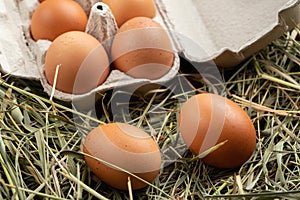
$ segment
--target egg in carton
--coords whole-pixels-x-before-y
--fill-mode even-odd
[[[111,70],[105,82],[88,92],[81,94],[71,94],[54,89],[48,82],[46,78],[44,65],[45,61],[45,55],[52,42],[47,40],[42,40],[34,41],[30,33],[30,29],[31,17],[35,9],[38,5],[38,1],[33,0],[15,1],[12,3],[5,0],[0,5],[2,9],[1,15],[7,22],[1,23],[2,27],[2,32],[11,38],[1,37],[2,52],[0,56],[2,61],[1,66],[2,71],[13,75],[19,77],[30,79],[40,80],[44,89],[49,95],[61,100],[68,101],[81,101],[86,102],[86,99],[93,98],[96,93],[104,93],[105,91],[120,87],[129,87],[133,85],[157,84],[161,84],[175,77],[179,69],[179,57],[175,50],[173,64],[170,70],[162,76],[156,79],[138,78],[134,78],[119,70],[115,69]],[[107,52],[110,52],[112,40],[118,30],[115,20],[108,6],[101,2],[93,0],[76,0],[83,8],[89,17],[86,32],[96,38],[103,45]],[[17,47],[15,55],[11,52],[14,47]]]

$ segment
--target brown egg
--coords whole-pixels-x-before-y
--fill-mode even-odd
[[[174,59],[174,53],[172,50],[172,45],[167,34],[160,24],[149,18],[143,17],[137,17],[132,19],[131,19],[122,25],[118,31],[112,43],[111,54],[114,66],[121,71],[125,72],[126,74],[135,78],[156,79],[160,78],[166,74],[172,67]]]
[[[52,41],[58,36],[63,33],[70,31],[85,31],[87,23],[87,15],[79,4],[72,0],[48,0],[38,5],[38,6],[35,10],[32,16],[31,27],[31,33],[34,40],[45,39]]]
[[[105,81],[109,73],[109,62],[107,54],[100,42],[92,36],[84,32],[76,31],[71,31],[61,35],[54,40],[46,53],[45,60],[45,75],[49,84],[53,85],[57,66],[60,65],[55,88],[63,92],[77,94],[85,93],[97,87]]]
[[[123,123],[111,123],[109,124],[101,125],[90,132],[86,137],[83,143],[83,150],[85,153],[114,165],[128,171],[149,182],[153,181],[159,173],[161,164],[160,150],[156,142],[149,135],[139,128]],[[124,190],[128,189],[127,183],[129,176],[131,181],[132,189],[139,189],[147,186],[147,184],[128,174],[114,167],[87,156],[85,156],[85,160],[90,168],[96,176],[109,185],[116,188]]]
[[[250,158],[254,151],[256,146],[256,131],[249,117],[245,111],[235,103],[221,96],[213,94],[199,94],[191,98],[184,103],[180,111],[179,122],[179,128],[185,142],[191,151],[196,155],[200,154],[214,146],[223,142],[223,145],[203,158],[204,162],[212,166],[220,168],[233,168],[241,166],[244,163]]]
[[[114,16],[119,27],[124,23],[130,19],[136,17],[147,17],[151,18],[155,17],[156,12],[155,9],[155,5],[153,0],[125,0],[127,1],[121,0],[123,1],[117,0],[102,0],[103,3],[107,4],[110,8]]]

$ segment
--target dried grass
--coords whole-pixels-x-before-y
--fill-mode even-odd
[[[169,88],[156,88],[143,95],[129,93],[120,89],[117,93],[107,92],[97,104],[99,111],[97,119],[74,110],[69,104],[55,100],[51,101],[48,96],[44,94],[39,83],[32,81],[26,81],[7,76],[1,76],[0,96],[0,199],[150,199],[201,199],[205,198],[214,199],[300,199],[300,80],[300,29],[295,29],[271,44],[250,58],[236,69],[221,71],[227,97],[242,106],[252,119],[257,131],[257,148],[250,160],[238,169],[228,170],[215,169],[202,163],[200,159],[192,155],[181,142],[176,123],[180,103],[195,93],[200,93],[206,91],[215,91],[218,86],[214,84],[214,88],[209,88],[197,74],[183,71],[182,76],[170,83]],[[80,147],[82,136],[98,124],[110,122],[117,120],[124,120],[131,124],[141,127],[152,134],[162,149],[164,165],[158,178],[148,187],[142,190],[129,192],[121,191],[109,187],[93,176],[86,165]],[[117,95],[130,96],[129,116],[127,112],[126,101],[113,104]],[[111,106],[116,106],[121,115],[116,117],[112,113]],[[85,123],[74,122],[74,117],[84,119]],[[191,90],[187,92],[185,82]],[[189,65],[186,61],[181,66]]]

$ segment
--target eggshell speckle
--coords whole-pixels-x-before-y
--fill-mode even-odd
[[[83,151],[92,156],[103,160],[109,163],[119,167],[132,173],[149,182],[153,181],[160,171],[161,161],[160,151],[156,142],[147,133],[136,127],[123,123],[108,123],[110,124],[101,125],[90,132],[86,137],[83,143]],[[128,177],[130,177],[132,189],[139,189],[147,186],[147,184],[113,167],[85,155],[85,160],[90,168],[96,176],[109,185],[122,190],[127,190]]]
[[[201,94],[194,96],[184,103],[180,111],[179,122],[179,129],[186,144],[193,153],[197,155],[222,142],[226,142],[223,145],[203,158],[203,161],[208,164],[220,168],[233,168],[241,166],[244,163],[250,158],[254,151],[256,146],[256,131],[249,117],[245,111],[235,103],[221,96],[213,94]]]
[[[81,6],[76,2],[72,0],[47,0],[38,5],[34,12],[32,16],[30,30],[31,28],[31,33],[34,40],[44,39],[52,41],[57,37],[63,33],[70,31],[84,31],[86,27],[87,23],[87,16]]]
[[[131,19],[121,26],[113,41],[111,52],[114,67],[135,78],[143,78],[153,80],[160,78],[168,73],[173,64],[174,58],[174,54],[170,40],[167,34],[160,24],[149,18],[143,17],[137,17],[132,19]]]
[[[45,75],[49,84],[53,86],[55,77],[57,65],[59,69],[55,88],[60,91],[67,93],[80,94],[88,92],[103,83],[106,79],[110,70],[108,57],[106,52],[100,42],[92,36],[84,32],[76,31],[71,31],[61,35],[54,40],[46,53],[45,60]]]
[[[107,4],[110,8],[114,16],[119,27],[124,23],[130,19],[136,17],[141,17],[139,16],[152,18],[154,17],[156,12],[155,9],[155,5],[153,0],[120,0],[102,0],[103,3]]]

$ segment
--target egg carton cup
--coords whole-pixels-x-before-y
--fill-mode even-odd
[[[67,93],[57,90],[50,85],[45,77],[44,68],[45,55],[52,41],[44,40],[34,41],[30,34],[30,29],[31,17],[34,10],[38,5],[38,0],[26,0],[22,1],[0,0],[0,16],[1,20],[0,25],[1,36],[0,45],[1,52],[0,56],[1,64],[1,71],[14,76],[28,79],[39,80],[43,87],[45,92],[57,99],[65,101],[80,101],[89,98],[97,93],[103,93],[114,88],[148,84],[162,84],[175,77],[178,72],[180,60],[178,54],[174,51],[174,58],[173,65],[169,71],[159,79],[151,80],[148,79],[134,78],[117,69],[112,69],[105,82],[88,92],[83,94],[73,94]],[[87,26],[85,31],[93,36],[101,42],[107,52],[110,52],[111,42],[118,29],[114,18],[108,6],[101,2],[93,0],[76,0],[87,13],[89,17]]]
[[[266,0],[262,1],[258,0],[253,1],[243,0],[238,1],[234,0],[154,0],[157,12],[156,16],[154,20],[160,23],[168,33],[172,42],[175,54],[175,59],[171,70],[164,76],[157,80],[134,79],[117,70],[112,70],[106,81],[100,86],[91,91],[89,94],[94,92],[104,92],[110,89],[142,83],[162,83],[171,79],[176,75],[179,68],[179,61],[178,54],[182,55],[187,59],[193,62],[205,62],[213,60],[219,67],[231,67],[235,66],[280,36],[300,23],[300,0]],[[44,53],[50,43],[46,41],[40,41],[36,42],[32,40],[29,29],[31,20],[31,15],[38,4],[38,0],[0,0],[0,53],[1,71],[18,77],[37,80],[40,80],[46,92],[50,95],[53,88],[48,84],[44,76],[42,64],[37,63],[43,60]],[[107,18],[96,12],[91,14],[93,5],[100,1],[94,0],[76,0],[83,8],[89,16],[89,23],[86,31],[96,37],[99,41],[103,41],[108,37],[115,34],[116,29],[111,22],[108,21],[112,18]],[[79,98],[88,94],[78,95],[67,94],[56,90],[53,96],[59,99],[70,101],[74,98]],[[94,31],[100,27],[104,28],[107,31]],[[110,45],[109,43],[103,45],[107,50]],[[100,20],[100,26],[95,23],[95,20]],[[105,13],[109,15],[112,13]]]

